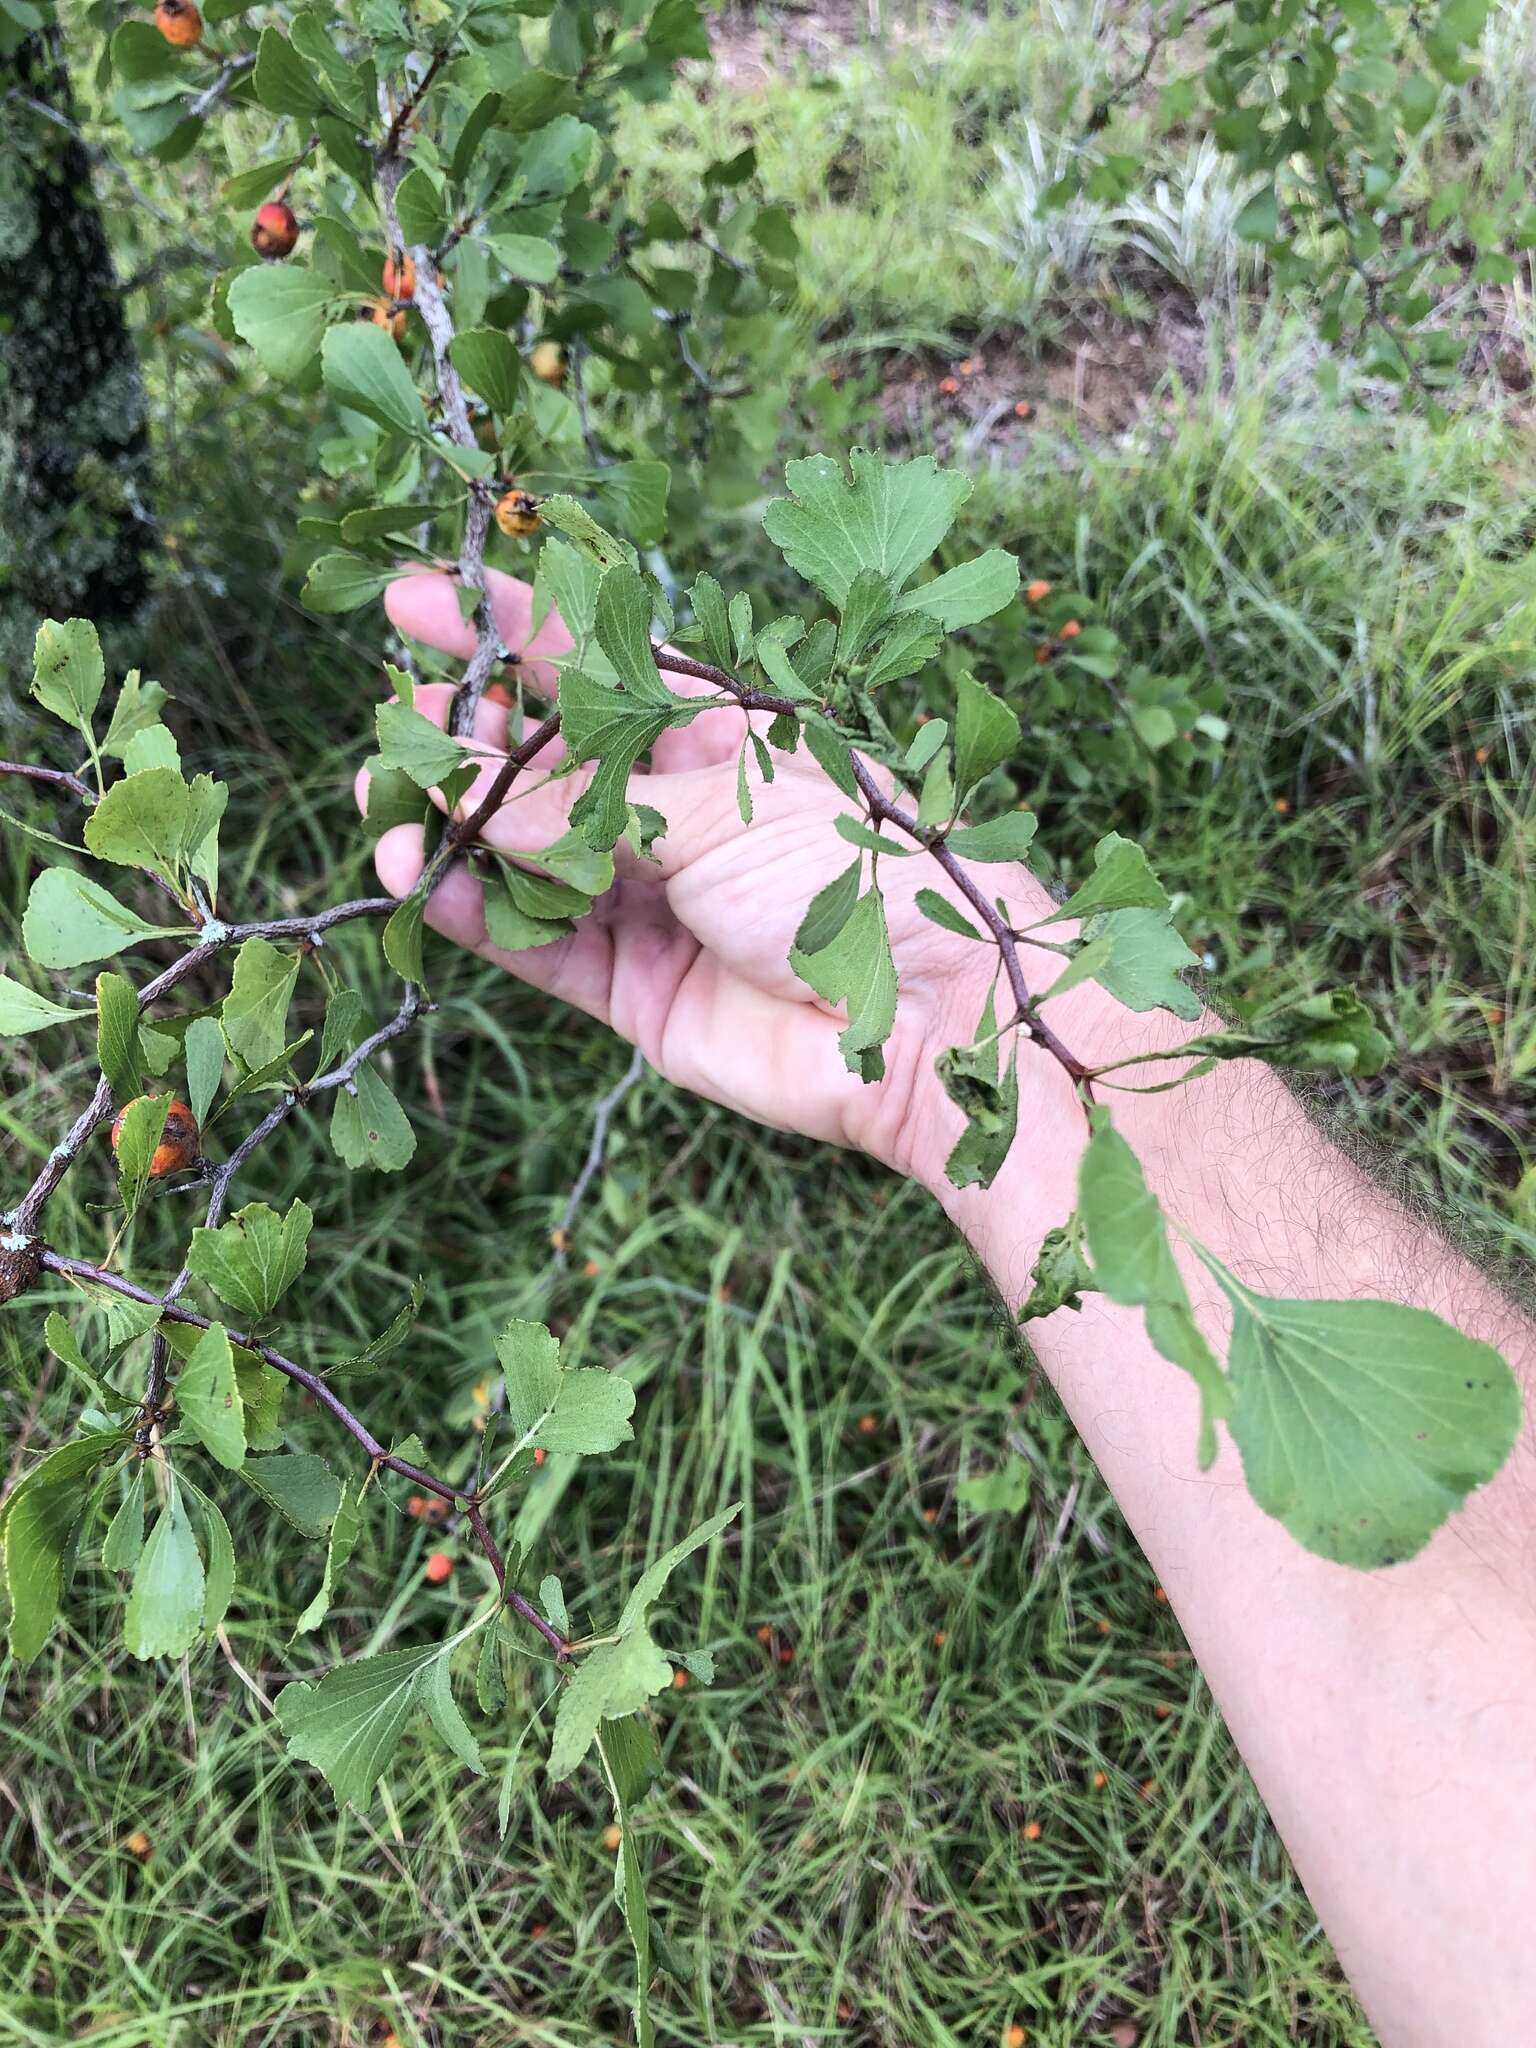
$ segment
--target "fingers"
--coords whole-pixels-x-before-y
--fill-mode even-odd
[[[459,608],[459,586],[455,578],[441,572],[406,573],[387,587],[384,596],[386,613],[399,632],[464,661],[473,655],[477,639],[474,622],[465,620]],[[537,633],[532,632],[532,590],[530,584],[493,570],[486,570],[486,581],[497,627],[506,646],[525,657],[524,672],[532,685],[546,694],[553,694],[557,672],[546,663],[527,656],[567,654],[574,643],[556,611],[543,620]]]
[[[611,1021],[612,946],[608,933],[593,919],[584,919],[570,937],[540,948],[510,953],[491,944],[486,932],[481,883],[461,864],[448,869],[425,904],[425,923],[455,943],[503,968],[528,984],[545,991],[606,1023]],[[419,880],[424,866],[424,831],[419,825],[399,825],[382,834],[374,853],[377,873],[386,892],[397,897],[406,896]]]
[[[421,571],[404,574],[385,589],[385,611],[399,632],[466,661],[475,651],[476,629],[461,615],[458,580],[443,572]],[[522,655],[521,672],[531,687],[549,697],[555,694],[559,674],[546,658],[571,652],[574,642],[558,612],[552,612],[532,634],[532,588],[528,583],[487,569],[487,586],[500,635],[509,648]],[[733,757],[742,737],[740,719],[724,711],[662,736],[658,744],[658,765],[670,768],[698,767]],[[662,677],[674,694],[687,697],[715,694],[712,684],[665,669]]]

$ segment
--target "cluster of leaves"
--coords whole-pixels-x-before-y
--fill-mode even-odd
[[[1113,147],[1112,121],[1166,51],[1168,75],[1160,93],[1160,118],[1170,128],[1201,120],[1238,173],[1255,186],[1236,224],[1238,234],[1265,246],[1276,288],[1304,293],[1318,309],[1324,339],[1349,342],[1371,376],[1414,387],[1432,410],[1466,350],[1466,336],[1455,327],[1426,324],[1447,292],[1463,283],[1508,285],[1518,276],[1520,255],[1536,245],[1536,214],[1522,179],[1495,193],[1473,175],[1443,180],[1425,202],[1409,175],[1415,145],[1457,89],[1476,79],[1490,0],[1355,0],[1334,10],[1302,9],[1285,0],[1176,0],[1157,17],[1140,65],[1105,86],[1087,121],[1089,140],[1047,199],[1061,205],[1082,191],[1110,201],[1124,197],[1140,176],[1141,158]],[[1205,51],[1189,61],[1196,31]]]
[[[967,1120],[949,1166],[956,1185],[990,1186],[1015,1140],[1021,1058],[1056,1058],[1093,1118],[1075,1213],[1046,1245],[1025,1317],[1073,1305],[1087,1288],[1144,1311],[1154,1345],[1201,1386],[1203,1457],[1227,1425],[1259,1502],[1322,1554],[1360,1565],[1407,1555],[1509,1451],[1519,1404],[1503,1362],[1432,1317],[1375,1303],[1280,1303],[1255,1294],[1201,1250],[1234,1310],[1225,1364],[1198,1329],[1155,1197],[1095,1095],[1114,1071],[1083,1066],[1053,1033],[1050,1004],[1089,980],[1130,1009],[1200,1018],[1170,900],[1140,845],[1112,833],[1067,901],[1026,921],[1019,906],[1038,821],[1013,804],[1006,773],[1022,742],[1017,712],[971,672],[977,629],[1014,630],[1019,564],[999,548],[936,569],[970,485],[930,460],[800,459],[762,519],[795,594],[771,619],[705,572],[682,594],[655,572],[681,431],[687,487],[723,504],[759,488],[760,448],[745,395],[705,447],[701,424],[732,361],[759,363],[794,256],[791,224],[746,194],[748,160],[715,167],[696,224],[656,211],[631,219],[611,142],[614,95],[658,96],[679,57],[703,53],[696,0],[482,0],[413,28],[392,0],[282,15],[256,32],[230,0],[210,0],[219,51],[173,52],[145,21],[119,26],[110,45],[119,109],[139,145],[174,161],[197,144],[214,109],[263,128],[263,158],[232,181],[235,205],[290,188],[309,212],[299,259],[238,269],[216,292],[217,317],[275,377],[328,394],[336,426],[320,450],[332,502],[305,522],[310,606],[341,611],[373,600],[402,553],[455,558],[476,642],[456,728],[503,652],[483,594],[492,501],[514,477],[539,497],[539,531],[512,543],[534,572],[533,630],[557,606],[575,644],[557,663],[563,775],[591,769],[556,844],[495,856],[452,827],[399,907],[371,898],[306,917],[234,922],[219,894],[220,785],[185,773],[158,687],[130,674],[104,721],[105,667],[88,623],[49,624],[39,637],[33,694],[72,736],[72,765],[48,772],[85,806],[80,840],[28,825],[41,850],[22,928],[27,953],[58,989],[0,976],[0,1037],[94,1020],[101,1077],[92,1100],[0,1225],[0,1293],[21,1294],[45,1270],[80,1290],[82,1317],[48,1316],[47,1342],[85,1390],[78,1435],[29,1467],[0,1512],[12,1651],[28,1662],[48,1638],[79,1556],[125,1576],[124,1639],[137,1656],[184,1655],[217,1633],[238,1585],[220,1489],[245,1484],[324,1552],[296,1634],[320,1629],[380,1492],[400,1479],[438,1497],[484,1550],[486,1600],[449,1638],[347,1663],[281,1692],[277,1713],[293,1754],[322,1770],[339,1798],[366,1801],[418,1715],[471,1770],[480,1752],[452,1683],[472,1639],[479,1710],[504,1713],[512,1643],[535,1638],[556,1660],[551,1772],[563,1777],[594,1757],[621,1819],[657,1774],[654,1743],[636,1716],[680,1661],[707,1680],[707,1655],[660,1649],[649,1619],[673,1572],[730,1520],[720,1515],[646,1569],[611,1629],[574,1641],[565,1589],[498,1550],[488,1522],[545,1455],[599,1457],[629,1437],[633,1390],[609,1373],[564,1368],[548,1331],[512,1322],[498,1341],[499,1401],[471,1479],[450,1485],[427,1472],[420,1443],[380,1444],[348,1403],[350,1386],[408,1339],[419,1292],[372,1343],[318,1373],[278,1349],[306,1276],[311,1209],[225,1208],[233,1179],[282,1120],[326,1104],[341,1168],[399,1172],[416,1141],[376,1057],[425,1004],[424,903],[452,857],[467,855],[495,942],[519,950],[563,939],[611,885],[619,842],[643,859],[667,821],[630,797],[630,776],[664,732],[724,709],[744,725],[736,787],[744,822],[780,758],[804,748],[848,805],[833,826],[852,858],[805,910],[789,959],[804,983],[845,1014],[840,1046],[852,1074],[878,1082],[900,999],[881,862],[925,858],[949,885],[915,898],[935,926],[996,956],[992,986],[972,1040],[941,1057],[938,1076]],[[1200,1032],[1175,1051],[1177,1086],[1237,1056],[1284,1068],[1373,1073],[1388,1046],[1353,996],[1331,992],[1230,1033]],[[391,668],[394,700],[377,708],[369,824],[432,823],[465,797],[477,763],[416,707],[411,674]],[[174,1088],[206,1135],[255,1119],[220,1164],[199,1163],[209,1202],[174,1278],[153,1287],[123,1273],[155,1184]],[[1135,743],[1150,756],[1221,739],[1200,689],[1121,674],[1114,636],[1092,625],[1066,639],[1047,608],[1052,691],[1123,687]],[[47,1241],[46,1204],[116,1108],[117,1227],[107,1257],[86,1262]],[[403,987],[396,1015],[375,1018],[314,943],[339,922],[372,932]],[[366,1455],[361,1479],[288,1442],[282,1403],[295,1381]],[[615,1884],[635,1945],[644,2041],[650,1976],[667,1961],[627,1830]],[[388,325],[351,317],[409,248],[418,294],[402,348]],[[636,401],[613,451],[593,440],[586,403],[607,391]],[[288,1023],[302,976],[325,989],[319,1046]],[[676,695],[657,657],[667,642],[712,692]],[[149,945],[172,955],[151,978],[106,965]],[[533,347],[562,347],[565,386],[532,373]],[[1022,949],[1050,958],[1058,979],[1034,995]],[[496,772],[502,795],[539,735]]]

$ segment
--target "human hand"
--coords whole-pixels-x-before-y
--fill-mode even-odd
[[[669,822],[649,861],[619,845],[615,885],[569,939],[511,954],[488,942],[478,881],[461,865],[447,873],[428,901],[426,922],[453,940],[610,1025],[669,1080],[768,1125],[859,1148],[936,1188],[962,1122],[932,1071],[939,1052],[972,1041],[996,960],[992,951],[934,925],[915,905],[919,887],[959,896],[930,860],[889,857],[879,874],[901,993],[883,1081],[867,1086],[848,1071],[836,1041],[842,1021],[787,965],[794,934],[812,897],[853,858],[833,821],[851,807],[805,750],[776,757],[773,784],[751,777],[755,820],[745,826],[736,800],[743,713],[724,707],[660,737],[647,772],[631,776],[630,798],[654,806]],[[592,770],[547,780],[563,753],[557,739],[536,758],[479,836],[497,851],[534,853],[560,836]],[[467,659],[475,643],[446,574],[404,575],[386,593],[386,610],[401,633]],[[502,639],[524,654],[523,673],[535,690],[552,693],[557,675],[546,660],[572,644],[557,616],[532,635],[530,586],[491,571],[490,586]],[[1020,1053],[1021,1132],[1082,1135],[1082,1118],[1061,1068],[1026,1045]],[[409,893],[424,869],[424,833],[400,825],[382,835],[375,854],[380,880],[396,896]],[[483,796],[507,747],[508,712],[482,702],[472,742],[484,765],[459,809],[467,817]],[[1040,917],[1052,906],[1038,882],[1023,869],[996,867],[987,878],[1021,918]],[[448,685],[419,689],[418,709],[445,724],[453,693]],[[679,695],[712,695],[709,685],[665,671],[666,684]]]

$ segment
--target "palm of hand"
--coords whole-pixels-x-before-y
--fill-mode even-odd
[[[985,998],[992,952],[934,926],[915,905],[917,888],[943,883],[927,860],[886,857],[880,879],[901,994],[883,1082],[869,1087],[848,1071],[836,1039],[843,1023],[791,970],[787,957],[808,902],[855,858],[833,821],[852,808],[805,753],[777,757],[772,785],[751,774],[754,822],[744,825],[738,806],[737,759],[743,736],[741,714],[722,708],[660,738],[648,773],[631,778],[631,800],[650,804],[669,821],[651,862],[619,848],[616,884],[567,940],[510,954],[488,942],[478,881],[460,866],[443,878],[427,905],[427,923],[452,939],[612,1026],[669,1080],[767,1124],[867,1150],[908,1171],[932,1141],[931,1059],[947,1045],[969,1041]],[[557,741],[534,764],[480,835],[502,852],[535,852],[559,836],[588,776],[541,777],[562,755]],[[474,645],[446,576],[410,576],[390,587],[386,608],[403,633],[466,657]],[[530,640],[528,586],[493,576],[493,596],[504,640],[535,655],[562,652],[571,642],[556,618]],[[382,835],[375,855],[381,881],[392,894],[405,895],[422,873],[425,836],[419,827],[399,826]],[[476,751],[490,758],[463,805],[473,809],[506,746],[508,713],[487,702],[476,719]],[[444,723],[453,692],[441,684],[418,691],[418,709]],[[1011,870],[1007,886],[1024,901],[1040,897],[1039,887]],[[538,688],[552,686],[548,664],[530,659],[525,671]],[[668,674],[677,694],[708,693],[705,686]]]

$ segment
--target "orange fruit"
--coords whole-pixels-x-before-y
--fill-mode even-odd
[[[200,42],[203,32],[203,21],[198,7],[189,0],[159,0],[154,16],[155,24],[163,38],[174,47],[185,49],[194,47]]]
[[[192,1165],[200,1154],[200,1131],[189,1106],[174,1097],[169,1104],[160,1141],[152,1157],[149,1170],[150,1177],[157,1178]],[[112,1151],[118,1151],[121,1130],[129,1111],[136,1102],[147,1098],[139,1097],[124,1105],[112,1123],[110,1137]]]
[[[413,299],[416,285],[416,272],[413,260],[407,252],[397,260],[393,255],[386,257],[381,276],[382,289],[386,297],[393,301],[408,302]]]
[[[291,207],[279,200],[263,204],[255,215],[250,234],[252,245],[264,260],[279,260],[287,257],[296,245],[299,234],[299,223]]]
[[[496,504],[494,515],[496,524],[500,531],[509,537],[527,538],[538,532],[542,522],[537,498],[526,491],[514,489],[505,493]]]
[[[424,1568],[424,1576],[431,1584],[442,1584],[449,1578],[454,1568],[454,1560],[449,1553],[440,1551],[432,1553],[428,1558]]]

